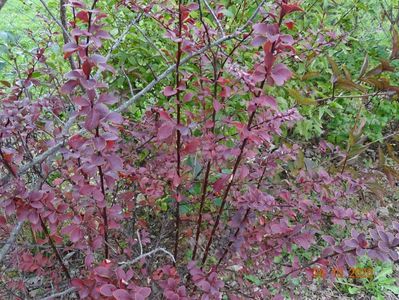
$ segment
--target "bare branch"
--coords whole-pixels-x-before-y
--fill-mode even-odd
[[[61,23],[64,29],[67,29],[66,13],[65,0],[60,0],[59,4],[60,18]],[[62,30],[63,34],[64,44],[67,44],[70,40],[70,38],[66,30]],[[77,68],[74,59],[73,61],[73,56],[70,56],[68,59],[70,63],[71,69],[73,70]]]
[[[168,60],[164,53],[161,51],[159,49],[154,43],[146,34],[137,24],[134,24],[134,26],[143,36],[146,40],[160,55],[165,61],[166,62],[168,62]]]
[[[72,39],[68,32],[61,22],[56,18],[49,8],[45,2],[46,1],[40,0],[43,6],[49,14],[54,21],[55,22],[56,22],[58,26],[62,29],[63,33],[64,34],[68,37],[69,41],[72,41]]]
[[[218,28],[224,38],[225,34],[225,33],[221,24],[215,13],[209,4],[207,0],[203,0],[203,1],[210,12],[216,23]]]
[[[115,41],[108,51],[108,52],[105,58],[106,58],[107,61],[111,56],[112,52],[117,48],[118,48],[121,43],[123,42],[130,30],[132,26],[134,26],[141,18],[143,14],[139,14],[135,19],[133,19],[122,33]],[[98,70],[95,75],[94,77],[97,78],[100,76],[101,71],[99,70]]]
[[[14,244],[17,237],[22,228],[23,222],[24,221],[19,221],[12,231],[8,239],[5,244],[0,251],[0,263],[1,263],[12,246]]]
[[[139,230],[136,231],[138,232],[136,232],[140,248],[140,255],[143,255],[143,248],[142,244]]]
[[[174,257],[170,252],[163,248],[157,248],[147,253],[141,255],[130,261],[124,262],[120,262],[119,265],[126,266],[132,265],[132,264],[136,263],[142,259],[155,254],[155,253],[162,252],[166,254],[171,257],[171,258],[175,263],[175,259]],[[75,292],[78,290],[75,288],[70,288],[62,292],[51,295],[41,299],[39,300],[49,300],[64,296],[73,292]]]
[[[355,98],[364,98],[380,96],[393,96],[397,93],[393,91],[388,91],[390,92],[385,92],[379,93],[381,92],[365,94],[355,95],[342,95],[331,97],[323,98],[314,100],[317,102],[324,102],[329,100],[338,99],[343,99],[350,98],[348,99]]]
[[[70,288],[62,292],[57,293],[46,297],[39,300],[48,300],[57,299],[55,298],[59,299],[59,297],[62,297],[66,295],[76,291],[77,289],[73,287],[74,288]]]
[[[29,163],[23,166],[18,170],[17,175],[22,175],[35,166],[41,163],[46,160],[46,159],[52,155],[56,154],[61,148],[64,144],[64,141],[61,141],[43,153],[37,156]],[[73,115],[65,124],[64,129],[63,127],[62,135],[65,136],[68,132],[70,128],[74,123],[77,115]],[[7,183],[10,178],[11,174],[9,173],[1,178],[0,181],[0,185]],[[81,129],[80,133],[84,133],[86,131],[82,130]]]
[[[119,47],[119,45],[123,42],[130,30],[132,26],[134,26],[141,18],[143,14],[141,12],[136,18],[132,20],[121,35],[116,39],[114,43],[109,50],[107,55],[106,58],[108,60],[115,49]]]
[[[158,252],[162,252],[170,256],[174,263],[175,262],[176,262],[174,257],[170,252],[163,248],[157,248],[147,253],[141,255],[130,261],[124,262],[119,262],[119,265],[131,265],[139,261],[144,258],[152,255]]]
[[[122,72],[126,78],[128,82],[129,89],[131,94],[131,97],[134,97],[135,94],[133,88],[132,84],[130,80],[130,79],[126,73],[124,68],[123,67],[121,68]]]

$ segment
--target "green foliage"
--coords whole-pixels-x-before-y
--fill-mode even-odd
[[[296,71],[297,78],[285,96],[291,101],[291,106],[296,105],[300,107],[300,112],[306,118],[295,128],[295,133],[309,140],[315,137],[321,137],[344,147],[359,110],[363,111],[360,115],[367,120],[363,132],[369,140],[374,141],[382,138],[392,123],[398,121],[398,105],[395,97],[390,99],[378,95],[367,98],[349,98],[349,95],[372,94],[379,90],[369,86],[365,89],[363,82],[358,79],[364,65],[366,55],[369,70],[378,65],[381,59],[389,59],[391,48],[391,39],[390,24],[387,18],[381,17],[383,11],[379,1],[369,0],[366,5],[361,1],[308,1],[304,3],[306,13],[296,25],[300,28],[299,32],[313,31],[314,37],[300,55],[301,61],[294,64]],[[331,47],[317,47],[317,42],[320,38],[329,41],[332,33],[337,37]],[[383,77],[391,81],[392,86],[397,84],[397,72],[384,73]],[[345,75],[344,81],[335,84],[334,90],[332,79],[338,72]],[[370,28],[373,28],[373,34],[369,34]],[[397,62],[393,60],[392,65],[397,66]],[[338,98],[343,95],[347,98]],[[335,64],[333,69],[331,63]],[[296,91],[294,95],[291,90]],[[314,101],[324,99],[324,101]]]
[[[399,287],[397,278],[394,277],[393,265],[390,263],[374,263],[365,257],[362,257],[356,268],[360,270],[369,269],[373,271],[374,275],[372,278],[341,278],[337,280],[337,287],[343,292],[352,296],[360,295],[365,293],[373,296],[377,299],[387,299],[388,296],[394,294],[397,296],[399,295]]]

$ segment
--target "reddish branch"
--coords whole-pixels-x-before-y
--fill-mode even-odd
[[[48,239],[52,249],[64,272],[68,279],[71,280],[71,277],[68,269],[63,261],[63,260],[54,242],[51,237],[49,232],[41,216],[39,214],[39,217],[41,224],[43,230],[45,234]]]
[[[240,231],[241,226],[246,222],[250,212],[250,208],[249,207],[246,211],[244,216],[241,222],[239,227],[237,228],[235,233],[233,237],[233,240],[229,242],[227,246],[219,260],[217,264],[217,268],[219,266],[224,259],[228,252],[233,242],[237,237]],[[257,186],[258,190],[259,189],[266,173],[267,169],[267,165],[265,165],[261,176],[258,181]]]
[[[179,71],[182,53],[181,47],[182,43],[182,27],[183,23],[182,16],[182,1],[180,0],[178,2],[179,7],[178,10],[179,16],[178,31],[178,35],[179,41],[177,45],[177,51],[176,74],[176,84],[177,92],[176,96],[177,106],[177,126],[181,125],[181,113],[180,90],[179,86],[180,82],[180,76]],[[176,192],[176,199],[175,222],[175,228],[176,226],[175,236],[174,257],[177,258],[178,256],[179,233],[180,227],[180,207],[179,198],[180,188],[178,185]],[[176,140],[176,151],[177,161],[176,172],[180,182],[181,170],[181,133],[179,127],[176,132],[177,137]]]
[[[212,231],[205,249],[204,255],[202,259],[202,264],[204,264],[208,256],[210,247],[212,243],[213,239],[214,236],[219,225],[221,216],[224,210],[224,207],[226,203],[228,195],[233,184],[234,179],[240,163],[244,152],[244,150],[248,142],[248,138],[245,138],[242,143],[240,147],[240,151],[236,161],[235,162],[232,173],[229,179],[228,184],[222,198],[222,202],[217,215],[216,220],[212,229]],[[247,126],[248,131],[250,131],[250,128],[254,118],[256,111],[255,109],[250,116]]]
[[[203,216],[203,212],[207,191],[210,172],[211,166],[211,160],[209,160],[206,165],[206,169],[202,186],[200,205],[198,216],[196,234],[195,238],[195,242],[192,259],[195,260],[198,247],[199,235],[200,237]],[[211,48],[212,59],[213,57],[212,65],[214,73],[213,76],[214,83],[213,98],[215,101],[217,98],[217,91],[218,85],[217,81],[218,77],[217,72],[217,56],[214,51],[213,52]],[[211,41],[208,28],[206,24],[203,19],[203,16],[201,6],[201,1],[199,0],[198,1],[200,15],[200,19],[205,31],[208,43],[210,46]],[[216,111],[212,103],[212,125],[210,131],[213,134],[215,129],[216,115]]]
[[[205,250],[204,255],[201,261],[202,265],[206,262],[213,239],[214,236],[219,225],[221,216],[224,210],[224,207],[227,201],[227,198],[231,188],[237,171],[243,155],[246,146],[248,141],[248,136],[243,141],[240,148],[240,152],[234,165],[232,173],[230,176],[228,184],[222,198],[222,202],[217,215],[216,220],[213,227],[207,244]],[[247,128],[248,132],[252,131],[251,130],[252,123],[254,119],[257,109],[256,111],[256,107],[251,114],[248,121]],[[262,91],[266,82],[265,78],[261,83],[259,91],[255,96],[258,97],[262,94]],[[270,51],[272,55],[278,55],[274,53],[275,51],[276,42],[273,42],[272,46]],[[284,15],[280,14],[278,25],[280,27],[282,23]]]

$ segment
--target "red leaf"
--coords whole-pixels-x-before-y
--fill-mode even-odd
[[[220,97],[225,98],[226,98],[230,97],[231,93],[231,88],[227,86],[225,86],[224,88],[223,86],[221,93],[220,92]]]
[[[102,103],[112,105],[110,104],[114,104],[118,102],[118,98],[115,96],[111,94],[107,93],[102,93],[104,94],[101,94],[98,100]]]
[[[282,6],[282,15],[287,15],[293,12],[298,11],[303,11],[299,6],[299,5],[295,3],[293,4],[287,4],[283,3]]]
[[[116,112],[113,112],[109,113],[106,119],[108,120],[106,121],[110,121],[116,124],[122,124],[124,119],[123,119],[122,115]]]
[[[79,227],[77,226],[71,231],[70,236],[70,238],[71,242],[75,243],[82,239],[83,235]]]
[[[136,298],[139,294],[143,299],[148,298],[151,293],[151,289],[147,287],[140,287],[139,287],[137,292],[136,290],[135,296]]]
[[[213,184],[213,188],[215,193],[220,193],[225,185],[225,184],[227,180],[230,176],[229,174],[223,174],[221,178],[220,178]]]
[[[79,49],[79,47],[76,43],[72,42],[65,44],[63,48],[64,53],[64,57],[65,59],[69,57],[75,52]]]
[[[295,24],[293,21],[289,20],[288,19],[285,23],[285,25],[286,25],[288,29],[292,30],[294,28]]]
[[[177,90],[174,89],[170,86],[168,86],[164,88],[163,94],[167,97],[173,96],[173,95],[177,94]]]
[[[105,284],[101,286],[99,292],[100,290],[100,292],[103,296],[110,297],[113,295],[112,291],[116,289],[116,287],[112,284]]]
[[[223,107],[218,100],[215,99],[213,102],[213,107],[216,112],[220,111]]]
[[[190,154],[195,153],[200,143],[200,140],[197,139],[192,141],[188,143],[187,143],[182,151],[183,154]]]
[[[76,288],[79,289],[83,288],[85,287],[83,281],[81,279],[77,279],[75,278],[71,280],[71,285]]]
[[[283,64],[278,64],[276,65],[275,65],[271,73],[271,77],[273,80],[275,85],[280,86],[282,86],[285,82],[286,81],[292,77],[292,72]]]
[[[89,19],[89,15],[87,11],[81,10],[83,11],[79,11],[76,15],[76,19],[77,18],[81,20],[86,23],[88,23]]]
[[[261,96],[255,99],[255,103],[259,105],[260,106],[267,106],[265,105],[275,108],[277,107],[277,102],[275,98],[270,96]]]
[[[164,140],[168,138],[172,135],[173,132],[175,127],[173,123],[169,122],[164,122],[166,123],[162,124],[158,131],[158,137],[160,140]]]
[[[99,124],[100,117],[98,112],[95,110],[91,110],[87,116],[84,125],[87,130],[90,131],[96,128]]]
[[[87,59],[83,62],[82,69],[84,73],[87,77],[90,75],[92,68],[92,66],[88,59]]]
[[[123,289],[119,289],[115,291],[112,294],[116,300],[128,300],[133,299],[127,291]]]
[[[83,145],[83,144],[86,140],[82,136],[78,135],[74,135],[69,139],[68,144],[71,148],[76,149],[77,149]]]
[[[68,94],[72,93],[72,92],[77,85],[78,87],[79,82],[76,80],[69,80],[61,87],[60,92],[63,94]]]

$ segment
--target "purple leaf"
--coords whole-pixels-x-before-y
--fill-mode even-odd
[[[114,171],[119,171],[123,170],[123,163],[122,159],[118,156],[114,154],[113,154],[109,156],[108,155],[107,159],[111,169]]]
[[[335,245],[335,239],[331,236],[327,235],[323,235],[325,236],[322,236],[323,240],[325,241],[331,246]]]
[[[255,99],[256,103],[261,106],[269,106],[275,108],[277,107],[277,102],[275,98],[270,96],[260,96]]]
[[[79,47],[76,43],[72,42],[65,44],[63,48],[64,54],[64,58],[68,58],[70,56],[79,49]]]
[[[357,262],[356,259],[356,257],[352,254],[349,253],[345,255],[345,260],[347,264],[351,267],[355,266]]]
[[[167,97],[173,96],[173,95],[177,94],[177,90],[174,89],[170,86],[168,86],[164,88],[163,94]]]
[[[216,112],[220,111],[223,107],[220,103],[220,102],[215,99],[213,102],[213,107]]]
[[[110,278],[111,276],[111,272],[109,268],[103,266],[99,266],[95,268],[94,271],[97,276],[105,278]]]
[[[70,236],[70,238],[71,242],[75,243],[82,239],[83,235],[79,227],[77,226],[71,231]]]
[[[72,92],[79,83],[79,81],[75,80],[69,80],[61,87],[60,92],[63,94],[68,94],[72,93]]]
[[[88,114],[85,121],[84,127],[89,131],[90,131],[96,128],[99,124],[100,117],[99,113],[95,110],[91,110]]]
[[[73,100],[74,103],[82,107],[86,107],[90,106],[90,104],[89,100],[81,96],[76,96],[78,97],[74,97]]]
[[[102,103],[111,105],[116,103],[118,102],[118,98],[117,97],[113,95],[108,93],[103,93],[105,94],[101,94],[98,100],[98,101]]]
[[[133,299],[127,291],[123,289],[117,289],[112,293],[113,297],[117,300],[128,300]]]
[[[122,115],[116,112],[112,112],[107,115],[106,120],[116,124],[122,124],[124,119],[123,119]]]
[[[148,297],[151,293],[151,289],[147,287],[139,287],[137,291],[136,290],[136,295],[134,296],[137,296],[137,294],[140,294],[144,299]]]
[[[286,81],[292,77],[292,72],[283,64],[278,64],[274,66],[272,71],[271,73],[271,77],[276,85],[278,86],[282,86],[285,82]]]
[[[206,292],[210,291],[211,287],[210,283],[205,280],[201,280],[200,282],[196,283],[196,284],[199,288],[205,292]]]
[[[162,124],[158,131],[158,138],[161,140],[165,140],[171,136],[175,128],[174,124],[170,122],[164,122],[166,123]]]
[[[99,292],[100,290],[100,293],[104,296],[108,297],[112,297],[113,293],[112,292],[117,288],[112,284],[105,284],[101,286]]]

